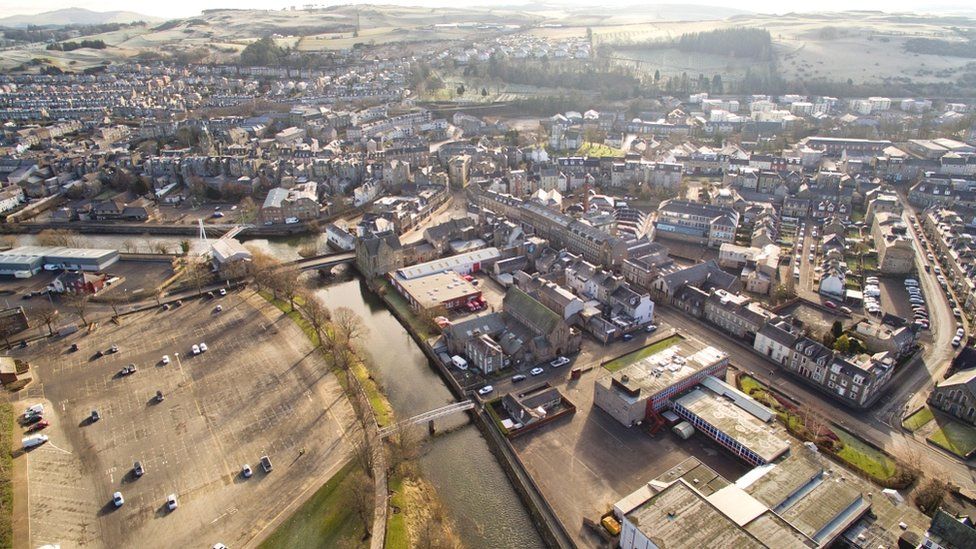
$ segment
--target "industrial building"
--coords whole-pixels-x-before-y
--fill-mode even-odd
[[[418,278],[404,279],[396,276],[392,277],[393,284],[415,310],[428,310],[440,307],[449,310],[461,307],[482,295],[480,290],[457,273],[452,271],[441,272]]]
[[[477,272],[490,266],[501,257],[498,248],[490,247],[484,249],[473,251],[397,269],[391,276],[395,284],[399,281],[410,280],[448,271],[452,271],[458,274],[466,274]]]
[[[12,275],[17,278],[29,278],[42,270],[70,270],[101,271],[107,268],[119,260],[119,254],[118,250],[100,249],[90,249],[59,247],[23,246],[0,253],[0,275]]]

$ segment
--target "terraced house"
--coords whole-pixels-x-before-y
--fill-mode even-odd
[[[670,199],[662,202],[659,207],[657,219],[655,223],[656,233],[659,238],[671,239],[704,244],[710,247],[718,247],[724,243],[733,243],[740,218],[739,213],[731,208],[682,200]]]

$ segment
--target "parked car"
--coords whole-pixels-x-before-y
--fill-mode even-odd
[[[649,324],[645,329],[646,333],[654,333],[658,328],[655,324]]]
[[[207,347],[206,343],[202,342],[199,345],[199,352],[202,353],[208,351],[208,347]]]
[[[253,471],[249,464],[245,464],[242,469],[242,474],[244,478],[249,478],[253,475]]]
[[[529,371],[532,376],[537,376],[542,374],[544,373],[544,369],[540,367],[536,367]]]
[[[163,365],[167,365],[170,364],[170,359],[169,355],[163,355],[162,360],[163,361],[161,361]]]
[[[140,477],[144,475],[145,471],[144,467],[140,461],[135,461],[133,467],[133,473],[136,477]]]
[[[959,347],[961,343],[961,338],[957,336],[952,339],[951,344],[954,347]]]
[[[632,340],[634,336],[633,335],[628,333],[623,335],[622,338],[623,341],[630,341]]]
[[[178,502],[177,498],[175,494],[171,494],[167,496],[167,507],[170,511],[174,511],[178,506]]]
[[[118,491],[113,494],[113,503],[116,508],[120,507],[124,504],[124,500],[123,496],[121,492]]]
[[[226,289],[222,288],[219,291],[219,295],[222,296],[226,296],[227,294],[227,293]]]
[[[110,347],[109,352],[114,354],[119,352],[119,346],[114,344]]]
[[[36,432],[42,430],[50,425],[50,421],[42,419],[31,425],[27,430],[27,432],[30,433]]]
[[[274,469],[271,462],[269,456],[265,455],[260,458],[260,462],[263,470],[265,473],[269,473]]]
[[[25,416],[24,423],[26,425],[32,425],[37,423],[43,420],[43,416],[39,413]]]
[[[513,383],[517,383],[525,380],[526,378],[527,377],[523,374],[517,374],[513,376],[512,376],[511,380]]]
[[[477,391],[479,395],[484,396],[490,394],[493,390],[493,386],[491,385],[486,385]]]
[[[196,355],[200,354],[200,349],[199,345],[195,344],[191,346],[191,354]]]
[[[550,362],[551,367],[556,368],[560,367],[569,363],[571,361],[566,357],[560,356]]]
[[[824,306],[831,309],[835,309],[837,308],[837,304],[832,301],[829,301],[829,300],[824,302]]]

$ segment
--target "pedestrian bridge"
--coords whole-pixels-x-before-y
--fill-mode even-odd
[[[439,418],[456,413],[466,411],[474,408],[474,402],[471,400],[464,401],[451,404],[423,413],[389,426],[380,429],[379,434],[381,438],[385,438],[397,432],[406,427],[432,421]]]

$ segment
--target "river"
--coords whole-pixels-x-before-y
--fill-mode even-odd
[[[444,432],[429,441],[419,461],[423,475],[436,489],[465,546],[473,548],[534,548],[545,546],[519,497],[479,431],[463,413],[453,417],[438,420],[437,427]],[[378,297],[368,290],[361,278],[340,273],[334,281],[326,283],[314,293],[328,308],[348,307],[361,316],[369,329],[364,344],[370,355],[372,368],[398,417],[406,418],[455,401],[448,388],[428,363],[426,356]],[[101,247],[125,250],[127,244],[132,251],[148,251],[154,243],[165,243],[173,252],[179,248],[180,237],[120,235],[84,235],[84,246],[94,248]],[[326,251],[324,234],[317,237],[298,237],[283,239],[251,239],[246,244],[285,261],[299,258],[299,248],[314,242],[321,253]],[[35,235],[17,235],[18,245],[36,244]],[[192,252],[199,252],[205,249],[201,241],[190,238]]]

